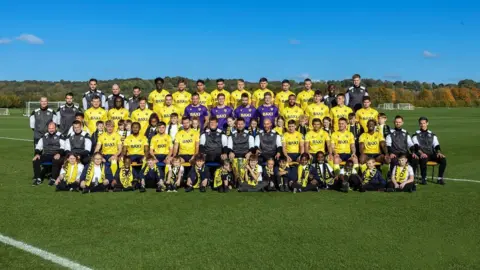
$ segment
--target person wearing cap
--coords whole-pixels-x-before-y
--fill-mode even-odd
[[[421,184],[426,185],[427,163],[429,161],[434,161],[439,164],[437,184],[444,185],[445,183],[443,178],[447,163],[446,156],[442,153],[439,141],[437,136],[433,132],[428,129],[429,122],[427,117],[421,116],[418,121],[420,129],[412,136],[412,140],[415,147],[416,155],[421,158],[419,161],[422,181]]]

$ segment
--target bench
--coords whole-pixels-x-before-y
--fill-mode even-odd
[[[434,180],[435,167],[439,164],[438,163],[434,161],[428,161],[427,163],[427,167],[432,167],[431,181],[433,182]]]

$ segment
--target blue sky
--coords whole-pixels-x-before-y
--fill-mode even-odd
[[[294,2],[272,1],[171,1],[97,1],[83,0],[73,4],[66,4],[73,1],[2,1],[0,12],[0,80],[86,80],[92,77],[103,79],[138,77],[149,78],[160,76],[183,76],[191,78],[244,78],[253,82],[264,76],[270,79],[300,79],[306,76],[319,80],[349,78],[354,72],[366,77],[394,80],[416,80],[432,82],[455,82],[466,77],[480,81],[480,4],[475,1],[410,1],[313,1],[299,0]]]

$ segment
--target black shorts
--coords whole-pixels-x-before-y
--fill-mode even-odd
[[[381,154],[367,154],[365,155],[369,158],[374,158],[374,159],[378,158]]]
[[[179,155],[179,157],[183,159],[185,162],[189,162],[193,156],[194,155]]]
[[[343,153],[344,154],[339,154],[339,156],[342,161],[346,161],[350,159],[352,155],[351,154],[347,154]]]

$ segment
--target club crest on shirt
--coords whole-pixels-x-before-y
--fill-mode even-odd
[[[271,133],[270,136],[273,136],[275,134]]]
[[[251,112],[251,109],[249,109],[249,112]]]
[[[80,137],[80,140],[83,140],[83,137]]]
[[[273,111],[273,108],[271,106],[270,110]]]
[[[48,115],[50,115],[50,112],[45,113]]]
[[[225,112],[228,110],[224,109],[224,113]]]

